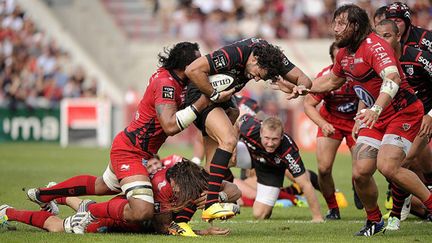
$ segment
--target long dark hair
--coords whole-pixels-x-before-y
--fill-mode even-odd
[[[159,64],[163,67],[168,70],[176,70],[174,69],[184,70],[186,66],[193,62],[194,60],[198,58],[197,52],[199,52],[199,46],[197,43],[185,42],[181,42],[176,44],[171,48],[165,47],[163,53],[158,53]]]
[[[353,28],[353,32],[350,39],[349,43],[346,47],[349,52],[355,53],[363,40],[372,32],[372,27],[366,11],[356,5],[352,4],[348,4],[340,7],[335,11],[333,18],[333,23],[336,18],[344,13],[347,13],[347,18],[348,24],[347,28],[351,25]]]
[[[175,205],[173,206],[173,210],[177,210],[183,208],[190,202],[200,197],[203,191],[207,190],[208,184],[208,174],[205,169],[197,165],[189,160],[184,158],[182,161],[177,163],[172,167],[168,169],[166,174],[166,178],[170,183],[170,179],[173,180],[178,190],[173,190],[173,195],[175,199]]]
[[[271,44],[264,45],[257,45],[253,51],[253,55],[257,57],[257,65],[261,68],[266,69],[267,71],[266,77],[262,77],[266,80],[269,79],[274,79],[280,74],[280,70],[283,70],[285,57],[283,53],[278,46],[275,46]]]

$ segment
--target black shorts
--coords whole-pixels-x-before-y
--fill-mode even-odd
[[[215,107],[220,107],[225,110],[229,108],[237,108],[234,98],[233,96],[230,101],[228,101],[221,103],[214,103],[210,105],[203,110],[202,110],[200,114],[194,122],[195,126],[201,131],[203,136],[207,136],[207,134],[205,130],[205,122],[208,115]],[[187,88],[185,99],[185,107],[191,105],[198,100],[202,93],[201,92],[195,85],[191,84],[189,84]]]

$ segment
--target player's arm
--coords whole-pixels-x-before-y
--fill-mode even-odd
[[[185,73],[190,80],[204,95],[214,102],[223,102],[228,100],[234,92],[236,90],[232,89],[227,91],[223,91],[219,93],[213,88],[209,81],[208,76],[210,72],[210,66],[208,60],[206,56],[201,56],[193,62],[186,68]]]
[[[359,130],[360,130],[361,122],[360,120],[356,119],[355,118],[355,123],[352,130],[352,136],[354,139],[355,140],[357,139]],[[365,103],[363,101],[359,100],[357,112],[357,116],[358,115],[362,112],[360,111],[367,108],[367,107]]]
[[[374,125],[382,111],[389,105],[398,92],[401,81],[397,67],[392,65],[385,68],[380,72],[380,75],[383,80],[380,90],[380,94],[372,107],[368,109],[362,109],[355,119],[361,120],[361,123],[370,128]]]
[[[317,78],[314,80],[309,92],[314,93],[319,93],[328,92],[337,89],[343,85],[346,79],[343,77],[339,77],[334,74],[333,71],[329,72],[329,73]]]
[[[302,86],[308,89],[309,88],[312,86],[312,82],[308,76],[299,68],[297,67],[295,67],[283,76],[284,80],[286,80],[298,86]]]
[[[328,136],[332,135],[335,131],[335,128],[321,116],[316,108],[316,107],[321,101],[314,97],[310,94],[307,94],[304,100],[304,110],[306,114],[316,125],[322,129],[324,136]]]
[[[219,193],[219,202],[235,203],[241,196],[241,192],[235,184],[230,182],[224,181],[223,181],[221,186],[221,190]],[[194,201],[197,206],[198,210],[204,208],[205,203],[207,195],[207,193],[203,191],[200,198],[199,198]]]
[[[179,111],[175,103],[168,103],[156,104],[156,110],[158,119],[165,133],[170,136],[178,133],[188,127],[197,117],[202,110],[209,105],[210,102],[208,98],[201,94],[201,97],[193,104]]]
[[[422,137],[425,136],[431,137],[432,131],[432,109],[428,111],[426,111],[426,113],[423,117],[422,124],[419,132],[418,135]],[[432,57],[432,53],[430,52],[425,51],[421,51],[421,57],[425,60],[430,60],[427,62],[420,62],[423,68],[426,78],[425,76],[425,81],[427,80],[431,85],[432,83],[432,67],[431,63]],[[432,39],[432,33],[429,32],[431,36],[430,37],[431,41]]]

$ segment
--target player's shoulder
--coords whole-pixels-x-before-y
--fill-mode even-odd
[[[162,84],[166,85],[177,86],[178,82],[173,78],[169,71],[164,68],[160,67],[162,68],[158,68],[156,72],[153,74],[149,84],[150,85],[156,86],[156,87],[161,85]]]

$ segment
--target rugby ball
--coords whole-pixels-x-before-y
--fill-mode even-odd
[[[216,74],[208,76],[209,80],[209,81],[212,85],[214,89],[216,89],[217,92],[220,92],[234,88],[237,84],[236,78],[230,75],[226,74]]]

